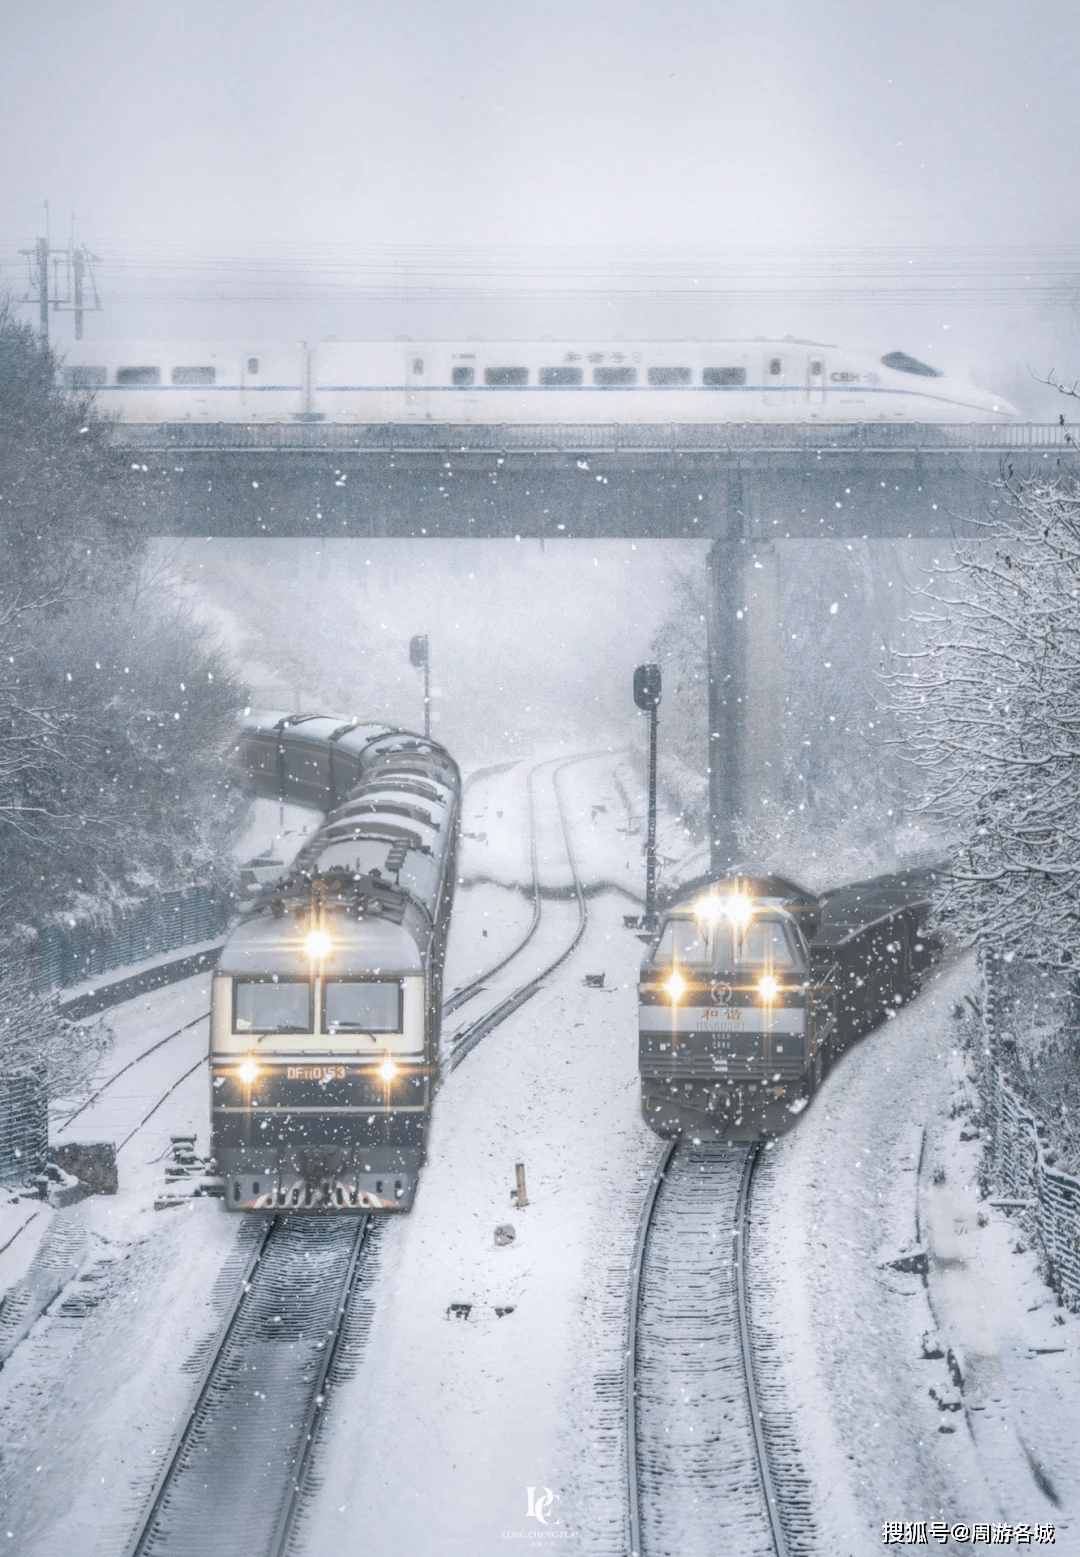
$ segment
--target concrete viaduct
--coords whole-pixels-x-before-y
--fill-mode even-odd
[[[777,587],[771,543],[785,538],[934,538],[977,534],[978,522],[999,499],[1002,476],[1054,471],[1072,460],[1078,430],[1058,425],[798,424],[476,426],[444,424],[363,425],[303,422],[271,425],[118,425],[115,440],[144,490],[155,530],[162,535],[364,537],[705,538],[709,547],[710,783],[714,866],[719,870],[736,852],[733,824],[762,772],[780,728],[774,654],[767,631]]]

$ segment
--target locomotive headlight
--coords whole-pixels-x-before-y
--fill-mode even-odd
[[[753,914],[753,903],[749,897],[741,893],[734,893],[723,900],[725,915],[731,924],[739,931],[744,931],[749,924]]]
[[[237,1073],[241,1081],[248,1085],[254,1082],[259,1073],[259,1069],[254,1060],[249,1057],[242,1062],[238,1069]]]
[[[677,1003],[685,992],[688,986],[679,971],[675,968],[663,986],[669,995],[673,1003]]]
[[[398,1067],[388,1056],[378,1068],[378,1073],[383,1080],[388,1083],[393,1081],[398,1073]]]
[[[766,1003],[770,1003],[776,998],[779,991],[778,981],[771,975],[767,974],[762,976],[758,983],[758,992]]]
[[[303,943],[305,953],[312,961],[323,960],[329,956],[332,948],[331,936],[325,931],[317,929],[309,932]]]

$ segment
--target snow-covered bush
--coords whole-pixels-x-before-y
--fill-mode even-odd
[[[111,1042],[113,1034],[106,1021],[76,1022],[60,1013],[56,996],[37,996],[34,990],[34,963],[24,946],[14,945],[0,959],[0,1076],[6,1080],[28,1077],[41,1084],[47,1096],[73,1096],[80,1091]]]

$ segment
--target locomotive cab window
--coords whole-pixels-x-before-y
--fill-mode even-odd
[[[803,969],[803,956],[787,926],[778,920],[765,917],[755,920],[742,931],[725,919],[706,925],[692,919],[670,919],[664,927],[653,962],[660,965],[675,964],[706,969],[714,973],[733,973],[743,970],[766,968],[773,970],[791,971]]]
[[[234,1031],[256,1033],[311,1033],[313,1029],[312,1018],[312,993],[310,980],[247,980],[237,979],[234,984]]]
[[[655,962],[663,964],[674,963],[686,965],[706,965],[708,961],[708,948],[695,919],[669,919],[664,926],[654,958]]]
[[[348,1032],[374,1032],[397,1033],[402,1032],[403,994],[401,980],[347,980],[327,979],[324,983],[323,1014],[323,1030],[329,1033]]]
[[[794,950],[788,939],[785,927],[777,921],[762,920],[752,924],[742,937],[741,947],[736,948],[737,961],[744,966],[766,967],[771,969],[792,970],[798,965]]]

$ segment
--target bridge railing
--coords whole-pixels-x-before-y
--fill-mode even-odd
[[[1080,424],[1048,423],[958,424],[884,423],[544,424],[366,424],[324,422],[320,423],[222,423],[116,424],[112,436],[119,447],[134,449],[251,451],[286,450],[373,454],[418,452],[471,453],[551,452],[573,454],[625,451],[726,453],[819,452],[1036,453],[1065,450],[1080,445]]]

